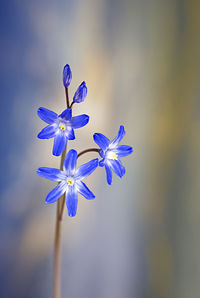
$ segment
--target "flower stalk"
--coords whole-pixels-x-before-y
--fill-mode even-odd
[[[61,232],[62,216],[64,208],[65,196],[64,194],[57,202],[56,224],[55,231],[54,253],[54,264],[53,283],[53,298],[60,298],[61,296],[61,289],[60,291],[61,285]],[[66,155],[67,147],[68,146],[66,146],[64,151],[61,156],[60,169],[61,171],[63,168],[63,163]]]
[[[82,155],[89,152],[99,152],[99,149],[97,148],[90,148],[82,151],[78,154],[78,158]]]

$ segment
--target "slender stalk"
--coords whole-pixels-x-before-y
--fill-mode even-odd
[[[69,108],[70,108],[69,98],[68,91],[68,87],[65,87],[66,103],[68,109]]]
[[[82,151],[78,154],[78,158],[82,155],[89,152],[99,152],[99,149],[97,148],[90,148]]]
[[[61,289],[60,291],[61,285],[61,229],[62,217],[60,217],[60,215],[62,203],[65,200],[64,195],[57,201],[57,205],[56,224],[55,233],[54,252],[54,263],[53,282],[53,298],[60,298],[61,296]],[[67,146],[61,156],[60,168],[62,171],[63,167],[63,162],[65,158],[66,154]],[[62,212],[63,214],[63,209]]]
[[[69,108],[73,108],[71,107],[73,106],[75,102],[73,101],[70,106]]]
[[[55,235],[54,254],[54,268],[53,287],[53,298],[60,298],[61,296],[60,286],[61,276],[60,270],[61,258],[61,222],[59,219],[59,205],[57,202],[57,211],[56,226]]]

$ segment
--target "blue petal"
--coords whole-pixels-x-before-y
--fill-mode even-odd
[[[99,161],[99,166],[102,167],[105,165],[105,158],[103,158],[103,159]]]
[[[41,139],[48,139],[54,137],[56,135],[57,127],[53,124],[51,125],[46,126],[43,130],[42,128],[41,132],[40,132],[37,137]]]
[[[58,133],[55,137],[54,140],[53,151],[53,155],[58,156],[60,156],[64,150],[66,146],[67,142],[67,138],[66,135],[61,132],[62,133]]]
[[[67,186],[66,182],[63,182],[61,183],[57,186],[47,195],[46,199],[46,203],[54,203],[56,201],[65,193]]]
[[[101,149],[99,149],[99,154],[104,160],[105,156],[105,152]]]
[[[59,116],[60,117],[65,120],[70,120],[72,117],[72,109],[68,108],[62,112]]]
[[[107,160],[107,165],[121,178],[125,173],[125,169],[122,164],[121,161],[117,160],[112,160],[110,158],[108,162]]]
[[[37,170],[37,174],[40,176],[53,181],[61,181],[65,179],[66,178],[66,174],[65,176],[61,171],[61,170],[54,168],[41,167]]]
[[[120,140],[121,141],[125,134],[125,131],[124,126],[120,126],[119,133],[118,131],[118,136],[114,138],[114,139],[111,143],[111,145],[115,146],[119,144]]]
[[[66,132],[68,140],[74,140],[75,138],[74,129],[70,127],[68,127]]]
[[[76,151],[72,149],[67,153],[67,155],[63,163],[63,167],[64,171],[66,171],[67,176],[73,175],[75,171],[76,167],[77,159],[77,151]]]
[[[90,175],[98,166],[98,159],[94,159],[92,160],[87,163],[82,165],[76,170],[75,177],[77,180],[81,180]]]
[[[49,124],[51,124],[55,122],[55,121],[58,117],[58,115],[54,112],[42,107],[40,107],[37,112],[38,116],[44,121]]]
[[[72,118],[70,122],[71,122],[71,127],[75,129],[80,128],[84,126],[88,123],[89,119],[89,116],[85,114],[81,115],[73,117]]]
[[[85,197],[86,199],[90,200],[95,198],[95,196],[89,189],[86,185],[86,184],[81,181],[77,181],[76,183],[76,187],[77,187],[79,193]]]
[[[125,167],[123,166],[121,160],[117,159],[118,160],[115,160],[118,165],[118,166],[121,170],[121,177],[125,175],[126,171]]]
[[[100,133],[95,133],[93,136],[93,138],[96,144],[104,151],[106,150],[110,143],[110,140],[102,134]]]
[[[121,145],[112,150],[114,152],[118,155],[116,156],[122,157],[130,155],[133,151],[133,148],[131,146],[125,145]]]
[[[106,163],[105,166],[105,167],[107,179],[108,184],[111,185],[112,183],[112,172],[110,168]]]
[[[75,216],[76,215],[78,200],[77,192],[74,187],[70,186],[69,186],[66,192],[66,203],[68,211],[68,215],[71,217]]]

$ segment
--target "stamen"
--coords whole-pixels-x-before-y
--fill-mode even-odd
[[[61,124],[60,122],[59,127],[62,131],[65,131],[66,130],[66,126],[62,123]]]
[[[71,186],[73,186],[74,182],[75,181],[71,178],[68,178],[67,180],[67,184]]]

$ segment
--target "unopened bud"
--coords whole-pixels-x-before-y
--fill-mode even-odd
[[[63,83],[66,88],[69,86],[72,78],[72,73],[69,65],[67,64],[66,64],[63,70]]]
[[[79,103],[84,101],[85,99],[87,94],[87,90],[86,83],[83,81],[76,91],[74,96],[73,98],[73,102]]]

